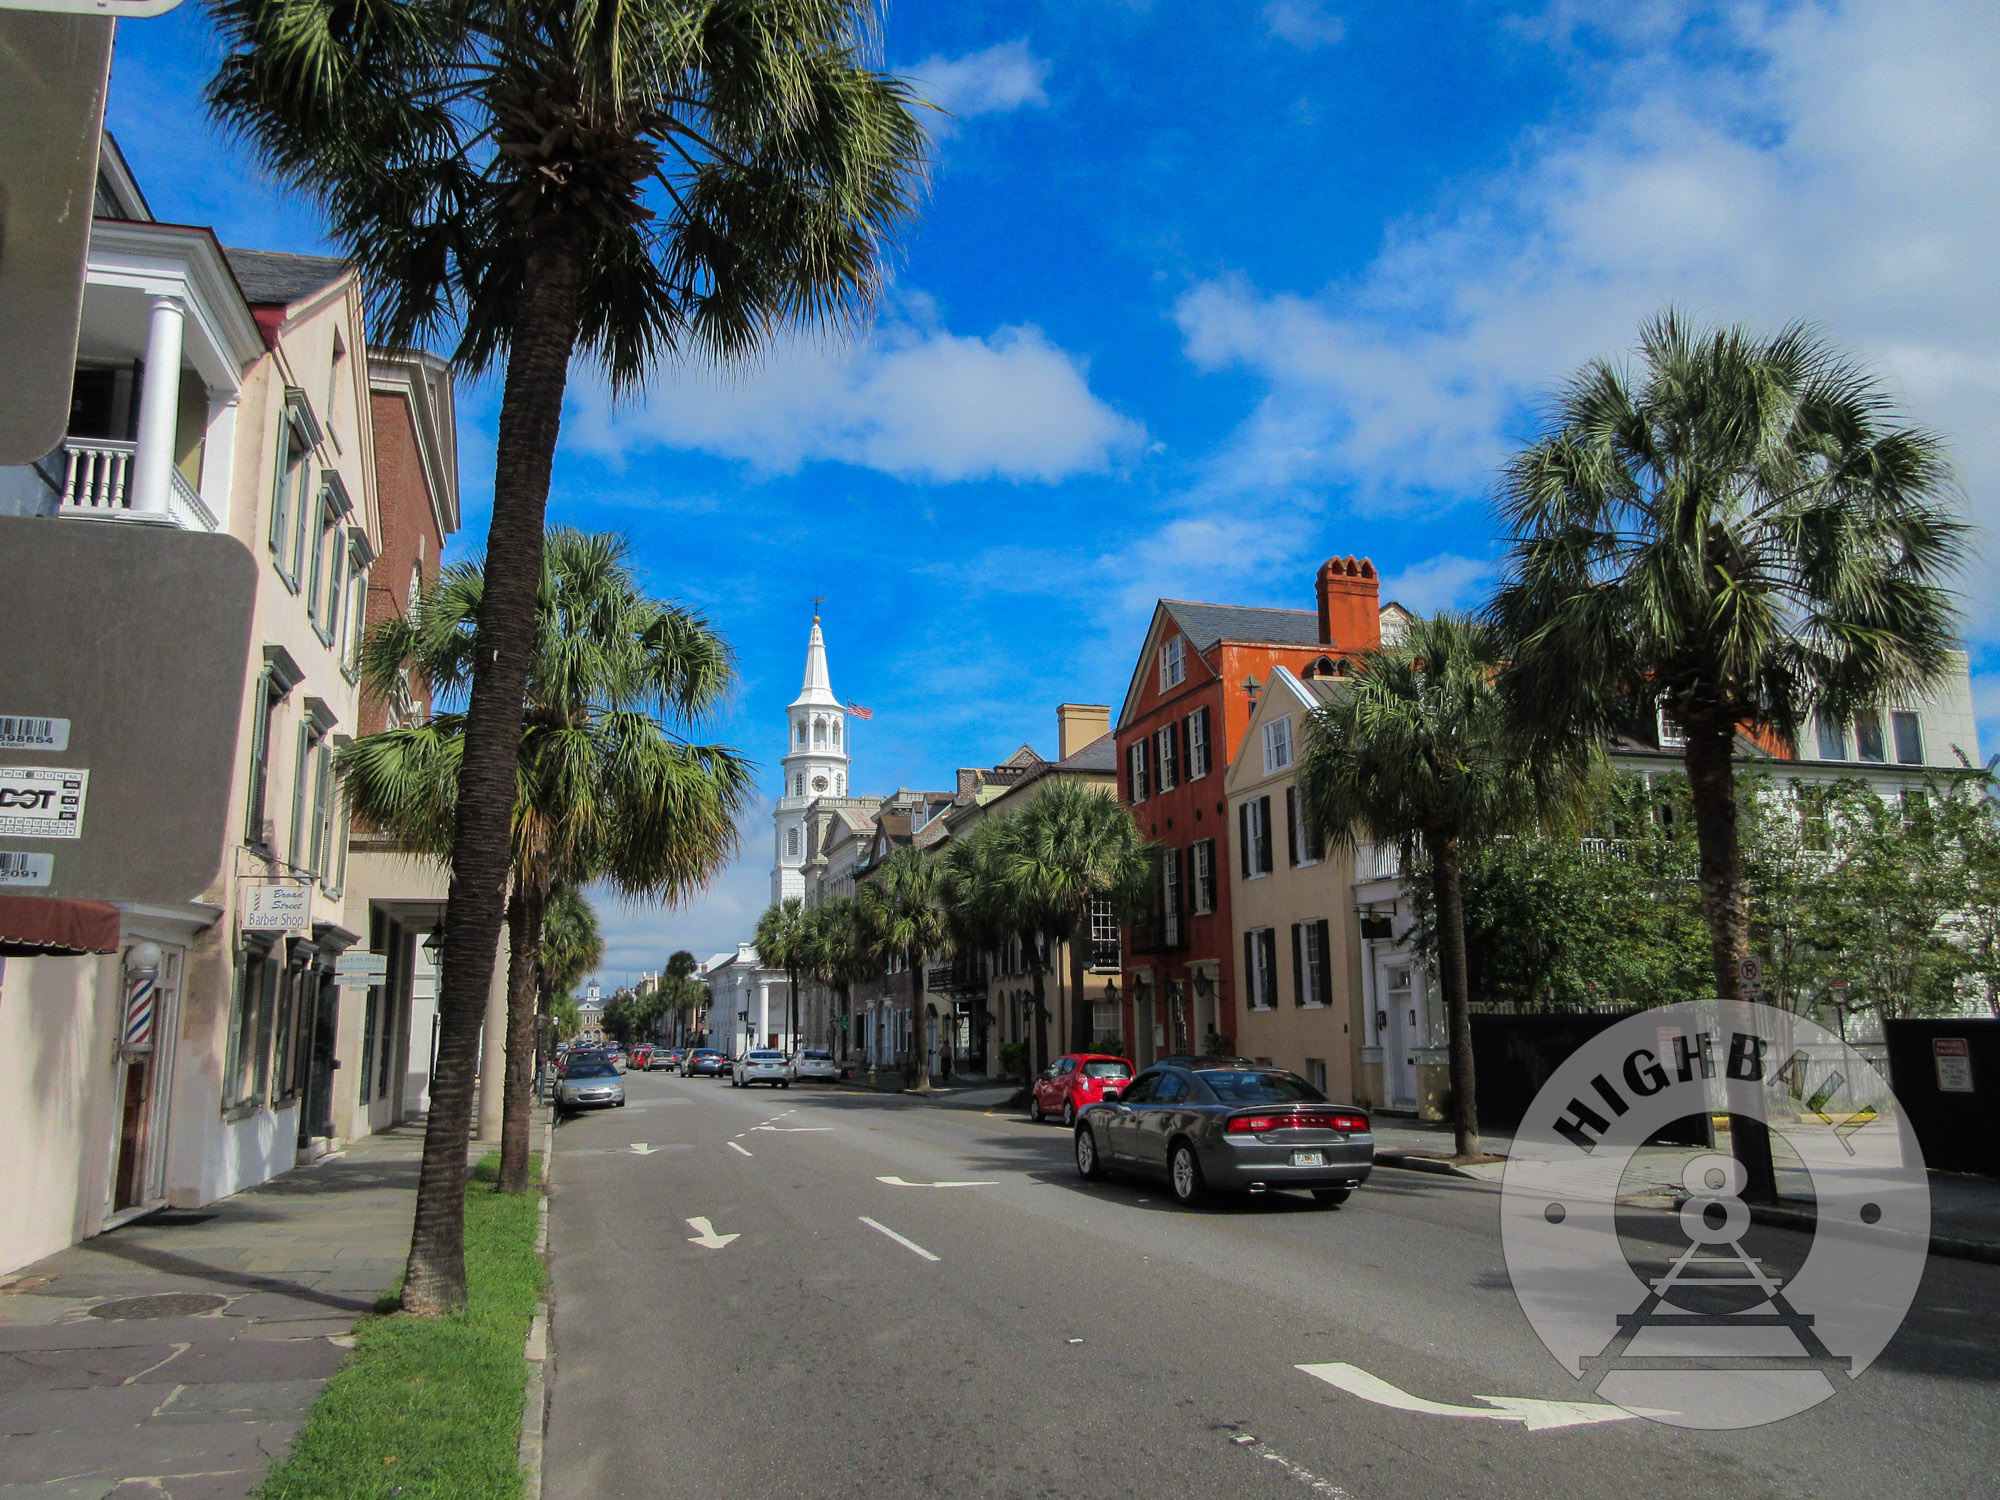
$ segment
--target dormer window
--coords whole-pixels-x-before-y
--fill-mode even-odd
[[[1685,748],[1687,742],[1687,736],[1684,727],[1670,715],[1663,704],[1657,710],[1657,738],[1659,747],[1664,750]]]
[[[1159,688],[1163,692],[1181,684],[1185,679],[1185,637],[1177,635],[1163,643],[1159,651]]]

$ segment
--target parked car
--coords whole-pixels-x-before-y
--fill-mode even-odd
[[[829,1050],[803,1049],[795,1056],[791,1064],[790,1075],[794,1081],[805,1080],[836,1081],[839,1075],[839,1068]]]
[[[656,1070],[674,1071],[679,1065],[686,1049],[679,1048],[658,1048],[653,1050],[648,1065],[649,1071]]]
[[[614,1065],[607,1060],[595,1059],[572,1063],[556,1086],[555,1111],[561,1117],[589,1108],[624,1107],[626,1100],[623,1084]]]
[[[1038,1123],[1052,1116],[1060,1117],[1065,1127],[1073,1127],[1079,1112],[1109,1095],[1113,1097],[1132,1079],[1135,1070],[1128,1060],[1114,1055],[1083,1053],[1062,1055],[1036,1079],[1030,1091],[1029,1118]]]
[[[1303,1189],[1327,1206],[1342,1203],[1373,1171],[1373,1137],[1367,1114],[1354,1106],[1334,1104],[1304,1079],[1285,1070],[1249,1064],[1207,1066],[1205,1058],[1192,1065],[1156,1065],[1131,1082],[1115,1101],[1093,1104],[1082,1111],[1075,1126],[1074,1149],[1079,1174],[1096,1181],[1117,1170],[1165,1179],[1179,1202],[1192,1205],[1209,1192]]]
[[[558,1060],[557,1071],[559,1077],[566,1076],[570,1069],[582,1063],[603,1061],[608,1063],[610,1055],[607,1049],[583,1046],[569,1048]]]
[[[788,1089],[790,1081],[790,1066],[784,1053],[773,1049],[752,1049],[735,1061],[732,1077],[732,1086],[747,1087],[760,1083]]]
[[[728,1076],[732,1070],[726,1056],[718,1050],[709,1048],[695,1048],[688,1053],[681,1069],[683,1076]]]
[[[650,1070],[653,1051],[652,1047],[643,1044],[632,1048],[627,1065],[631,1070],[646,1071]]]

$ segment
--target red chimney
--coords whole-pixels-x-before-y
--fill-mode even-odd
[[[1328,559],[1317,572],[1316,587],[1320,643],[1347,652],[1372,650],[1380,645],[1379,579],[1370,559],[1349,557]]]

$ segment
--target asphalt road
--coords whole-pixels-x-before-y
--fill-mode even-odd
[[[1496,1187],[1385,1168],[1338,1210],[1283,1194],[1183,1211],[1160,1185],[1080,1183],[1061,1127],[883,1095],[814,1089],[738,1091],[717,1080],[629,1075],[627,1108],[578,1118],[557,1130],[551,1227],[554,1359],[544,1493],[550,1500],[738,1496],[1352,1496],[1356,1500],[1432,1500],[1439,1496],[1966,1497],[2000,1488],[2000,1268],[1934,1258],[1903,1330],[1864,1376],[1807,1414],[1744,1432],[1695,1432],[1639,1420],[1532,1430],[1520,1421],[1391,1409],[1299,1371],[1299,1364],[1344,1363],[1427,1401],[1479,1412],[1482,1396],[1590,1400],[1542,1346],[1514,1301],[1500,1248]],[[729,1242],[696,1244],[695,1217]]]

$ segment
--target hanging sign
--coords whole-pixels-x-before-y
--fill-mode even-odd
[[[306,884],[291,882],[246,884],[239,925],[246,931],[282,932],[304,932],[310,929],[310,888]]]

